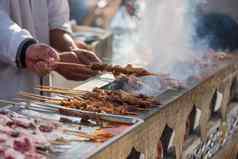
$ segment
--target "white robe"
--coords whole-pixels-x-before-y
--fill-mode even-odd
[[[40,79],[35,75],[27,70],[20,69],[16,67],[16,55],[19,45],[27,38],[32,38],[36,39],[41,42],[45,43],[49,43],[49,30],[56,28],[69,31],[69,11],[68,4],[67,0],[0,0],[0,98],[8,99],[16,97],[17,92],[22,91],[31,91],[35,86],[39,85]]]

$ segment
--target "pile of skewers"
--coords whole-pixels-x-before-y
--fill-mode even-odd
[[[160,104],[158,101],[151,97],[129,93],[121,90],[107,90],[96,88],[92,91],[73,90],[69,89],[56,88],[45,86],[40,87],[35,89],[45,92],[57,94],[58,98],[43,96],[35,94],[22,92],[22,93],[18,94],[25,99],[29,99],[31,100],[38,101],[51,104],[55,104],[69,108],[77,109],[87,111],[101,113],[106,113],[120,115],[137,115],[137,112],[147,110],[156,107]]]

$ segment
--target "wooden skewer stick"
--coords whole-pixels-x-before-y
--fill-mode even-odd
[[[61,88],[49,86],[43,85],[40,86],[36,88],[39,88],[50,89],[63,90],[69,90],[69,91],[73,89],[65,88]]]
[[[74,92],[64,91],[56,90],[46,89],[38,88],[34,88],[37,90],[44,92],[52,93],[61,94],[67,94],[76,95],[80,93]]]
[[[42,98],[48,100],[55,100],[55,98],[45,96],[39,95],[32,93],[24,92],[20,92],[19,95],[31,96],[32,97]]]
[[[73,95],[77,96],[78,95],[82,95],[88,92],[75,91],[71,90],[73,91],[68,91],[58,90],[48,89],[38,88],[34,88],[37,90],[50,93],[60,94],[69,95]]]
[[[65,88],[60,88],[48,86],[38,86],[40,87],[36,87],[36,89],[46,90],[55,91],[63,91],[67,92],[82,93],[87,93],[90,91],[82,90],[76,90]]]
[[[80,92],[88,93],[90,91],[82,90],[75,90],[68,88],[61,88],[57,87],[45,86],[38,86],[40,87],[35,87],[39,89],[52,90],[62,91],[73,92],[79,93]]]
[[[78,64],[74,63],[62,62],[55,62],[56,65],[62,65],[66,66],[79,67],[88,67],[90,69],[91,66],[87,65]]]
[[[38,95],[33,94],[31,93],[22,92],[18,94],[20,95],[19,96],[32,99],[34,100],[47,102],[52,101],[61,101],[61,99],[57,99],[49,97]]]

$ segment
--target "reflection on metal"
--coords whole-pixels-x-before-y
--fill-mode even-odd
[[[175,134],[174,130],[167,125],[166,126],[164,129],[158,145],[158,158],[159,159],[159,157],[166,158],[176,158],[175,155],[175,149],[173,143]],[[161,146],[162,144],[162,148]]]
[[[195,117],[193,129],[196,130],[194,131],[198,130],[199,126],[200,126],[200,122],[202,111],[200,109],[196,108],[196,112]]]
[[[238,95],[238,83],[237,78],[234,78],[232,82],[232,84],[230,90],[230,101],[232,102],[233,101],[237,101]]]
[[[192,111],[190,113],[186,122],[186,130],[184,139],[185,141],[188,140],[189,137],[193,137],[191,136],[193,135],[197,134],[196,135],[200,134],[200,130],[199,129],[200,124],[201,112],[202,114],[201,110],[194,105]]]
[[[217,99],[216,97],[216,102],[214,107],[214,111],[217,112],[221,107],[222,106],[223,94],[218,91],[216,93]]]
[[[213,96],[210,107],[211,113],[211,118],[221,118],[221,114],[220,110],[222,105],[223,95],[223,94],[218,91],[216,91]]]

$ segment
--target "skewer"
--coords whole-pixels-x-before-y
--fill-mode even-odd
[[[19,95],[21,96],[28,97],[32,97],[36,99],[50,100],[60,100],[62,99],[58,99],[46,96],[39,95],[32,93],[24,92],[20,92]]]
[[[13,101],[11,101],[0,99],[0,103],[8,104],[12,105],[16,105],[20,103],[18,103]]]
[[[73,91],[69,92],[69,91],[53,90],[49,89],[35,88],[35,89],[43,92],[52,93],[58,94],[73,95],[80,95],[85,94],[85,93]]]
[[[56,90],[66,91],[75,92],[82,92],[87,93],[90,91],[82,90],[74,90],[67,88],[51,87],[52,86],[38,86],[40,87],[36,87],[39,88],[45,89]]]
[[[50,93],[63,94],[78,95],[89,93],[89,91],[81,90],[63,89],[65,88],[57,88],[46,86],[42,87],[40,87],[34,88],[37,90]]]
[[[56,65],[62,65],[66,66],[79,67],[85,67],[85,66],[89,68],[90,70],[90,66],[86,65],[83,65],[74,63],[60,62],[55,62]]]
[[[114,96],[120,100],[124,103],[127,103],[129,107],[130,106],[134,105],[135,106],[134,110],[137,111],[143,111],[147,110],[153,106],[154,101],[146,98],[141,101],[137,101],[138,97],[132,94],[131,96],[127,93],[122,91],[118,92],[114,92],[98,89],[94,89],[96,90],[87,94],[82,95],[84,94],[73,95],[69,94],[65,95],[64,89],[62,89],[63,95],[61,93],[57,93],[64,98],[60,99],[56,99],[51,97],[47,97],[39,95],[36,95],[32,93],[21,93],[20,95],[25,98],[41,102],[41,101],[46,103],[49,104],[53,104],[60,105],[59,111],[62,110],[60,113],[66,113],[69,115],[73,113],[71,112],[66,112],[67,109],[62,109],[62,107],[65,108],[70,108],[74,110],[76,109],[81,110],[85,110],[83,111],[89,112],[91,111],[95,113],[96,112],[115,114],[128,115],[135,115],[138,113],[129,111],[129,109],[122,107],[126,105],[122,104],[120,108],[116,109],[115,104],[112,100],[111,102],[109,96]],[[51,90],[49,86],[47,90]],[[82,114],[78,115],[81,116]],[[145,102],[142,101],[145,100]]]
[[[36,106],[31,104],[35,104],[41,107],[42,105],[42,109],[46,108],[48,107],[51,112],[54,111],[57,113],[59,113],[66,116],[71,116],[78,117],[86,119],[99,120],[97,119],[101,120],[123,124],[128,124],[130,125],[135,123],[135,120],[129,117],[123,117],[123,120],[120,115],[105,114],[103,113],[90,112],[81,110],[77,110],[70,108],[49,103],[47,103],[31,100],[27,100],[19,98],[16,99],[23,101],[24,101],[29,103],[30,107],[34,108],[34,106]],[[135,113],[133,113],[129,115],[135,115]],[[125,118],[127,119],[124,119]]]
[[[135,69],[135,73],[133,70],[132,72],[125,69],[128,69],[126,68],[114,68],[114,66],[110,66],[112,67],[110,71],[109,70],[105,70],[100,68],[101,69],[97,69],[97,66],[101,66],[100,64],[84,65],[74,63],[60,62],[55,62],[56,65],[68,66],[75,67],[85,67],[85,66],[95,71],[110,72],[114,74],[114,73],[118,71],[113,70],[115,69],[119,70],[119,74],[133,75],[138,76],[161,76],[161,74],[155,73],[154,73],[147,71],[147,74],[141,75],[138,74],[138,72],[136,72],[136,69],[142,69],[140,68],[129,68],[131,69]],[[104,65],[108,65],[106,64],[101,64]],[[146,71],[145,69],[144,71]]]
[[[40,88],[51,89],[64,90],[70,90],[68,91],[72,90],[68,88],[63,88],[53,87],[45,85],[42,85],[37,88]]]

